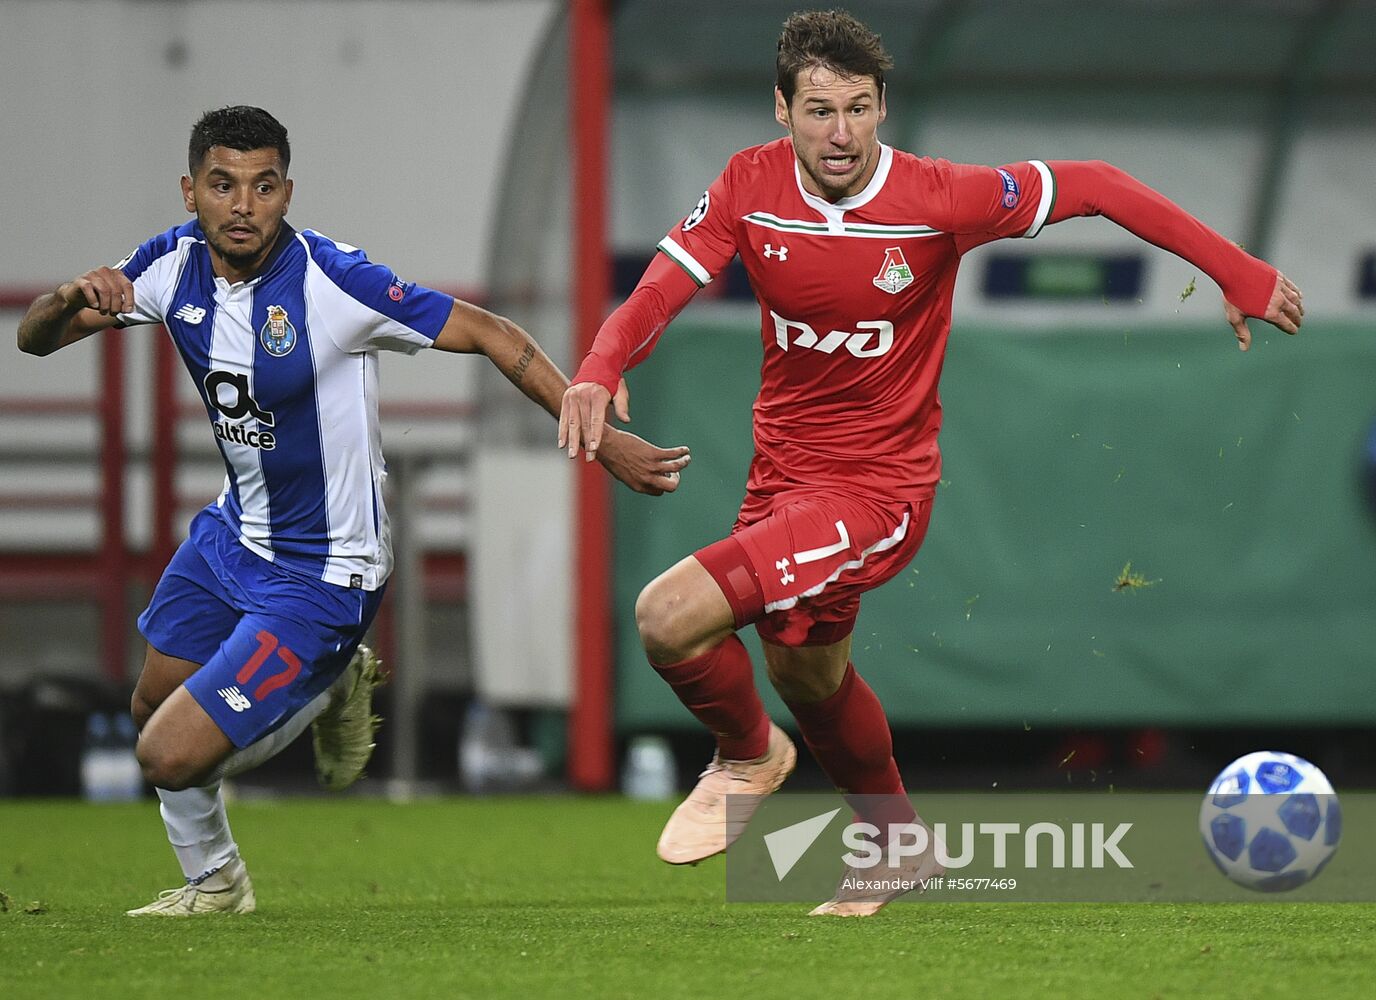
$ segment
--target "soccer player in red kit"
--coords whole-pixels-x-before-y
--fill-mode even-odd
[[[563,399],[559,443],[571,456],[596,454],[608,405],[623,372],[646,360],[667,323],[738,254],[759,300],[764,348],[760,391],[753,408],[755,449],[745,499],[730,535],[681,560],[646,586],[636,604],[636,623],[649,660],[684,704],[717,738],[717,753],[696,787],[666,824],[657,851],[670,864],[694,863],[728,848],[749,819],[733,806],[728,828],[726,794],[765,796],[783,783],[797,756],[789,738],[766,717],[738,629],[753,623],[762,639],[769,679],[794,715],[805,743],[841,792],[865,797],[856,810],[882,830],[915,819],[893,756],[890,729],[879,701],[850,663],[851,636],[862,594],[896,575],[914,557],[926,531],[940,470],[938,385],[950,323],[953,285],[964,252],[998,238],[1034,238],[1047,224],[1098,214],[1195,264],[1222,286],[1226,316],[1243,351],[1251,344],[1245,316],[1258,317],[1293,335],[1302,321],[1301,293],[1289,280],[1120,170],[1101,162],[1026,161],[997,168],[956,164],[901,152],[878,141],[877,128],[885,117],[884,70],[892,65],[877,36],[843,11],[797,13],[786,21],[778,48],[774,114],[788,136],[735,154],[690,214],[668,233],[634,293],[605,323]],[[813,914],[869,915],[896,895],[839,892]],[[905,877],[940,873],[931,851]]]

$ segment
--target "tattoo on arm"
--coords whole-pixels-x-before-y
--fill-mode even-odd
[[[521,355],[511,372],[510,379],[515,385],[520,385],[527,370],[529,364],[535,355],[536,350],[534,344],[527,343]]]

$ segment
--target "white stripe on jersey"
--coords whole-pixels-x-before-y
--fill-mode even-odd
[[[164,301],[162,296],[172,296],[191,247],[200,242],[193,237],[183,236],[178,241],[174,250],[156,259],[132,282],[135,294],[135,309],[118,315],[117,320],[122,326],[161,323],[172,305],[171,301]]]
[[[1054,177],[1049,167],[1042,160],[1027,160],[1040,174],[1042,187],[1040,200],[1034,221],[1025,234],[1023,238],[1033,238],[1038,235],[1045,224],[1053,204],[1055,191],[1055,184]]]
[[[326,579],[344,579],[357,570],[358,560],[376,547],[376,562],[364,575],[364,588],[373,588],[388,577],[393,563],[385,509],[378,505],[379,526],[374,526],[374,498],[381,495],[384,465],[378,411],[379,387],[377,358],[361,350],[328,364],[316,363],[316,397],[324,454],[333,458],[325,467],[325,500],[332,536],[336,541],[326,562]],[[376,322],[375,312],[338,287],[312,259],[307,262],[306,291],[313,315],[330,317],[329,328],[313,331],[312,347],[317,357],[327,351],[346,352],[323,333],[367,327]],[[395,346],[418,350],[430,343],[429,339],[396,323]]]
[[[670,237],[666,235],[658,245],[658,249],[666,254],[672,260],[687,271],[700,287],[707,285],[713,280],[709,272],[686,250]]]
[[[209,371],[220,370],[247,374],[249,395],[253,396],[254,360],[257,337],[243,333],[252,329],[250,324],[255,285],[246,282],[231,286],[217,278],[215,292],[216,305],[209,349]],[[240,520],[240,541],[269,562],[274,559],[269,498],[259,449],[244,443],[222,440],[220,445],[236,474],[238,498],[242,509]],[[227,489],[218,502],[221,507],[226,501]]]
[[[753,212],[742,217],[743,221],[783,233],[823,236],[871,238],[890,240],[897,238],[921,238],[942,235],[940,231],[924,225],[891,225],[868,223],[840,223],[832,225],[815,221],[784,219],[765,212]]]

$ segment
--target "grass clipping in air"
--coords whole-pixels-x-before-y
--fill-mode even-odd
[[[1124,566],[1116,578],[1112,588],[1116,592],[1120,592],[1141,589],[1153,586],[1161,580],[1148,580],[1143,574],[1133,572],[1130,560]]]

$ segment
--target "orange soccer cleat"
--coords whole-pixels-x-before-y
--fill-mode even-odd
[[[691,793],[676,809],[663,829],[656,848],[659,858],[671,864],[695,864],[711,856],[722,853],[738,838],[763,798],[777,789],[795,768],[797,755],[793,742],[771,721],[766,753],[758,759],[742,761],[722,759],[716,754]],[[732,809],[728,820],[727,795],[757,797],[754,804]]]

